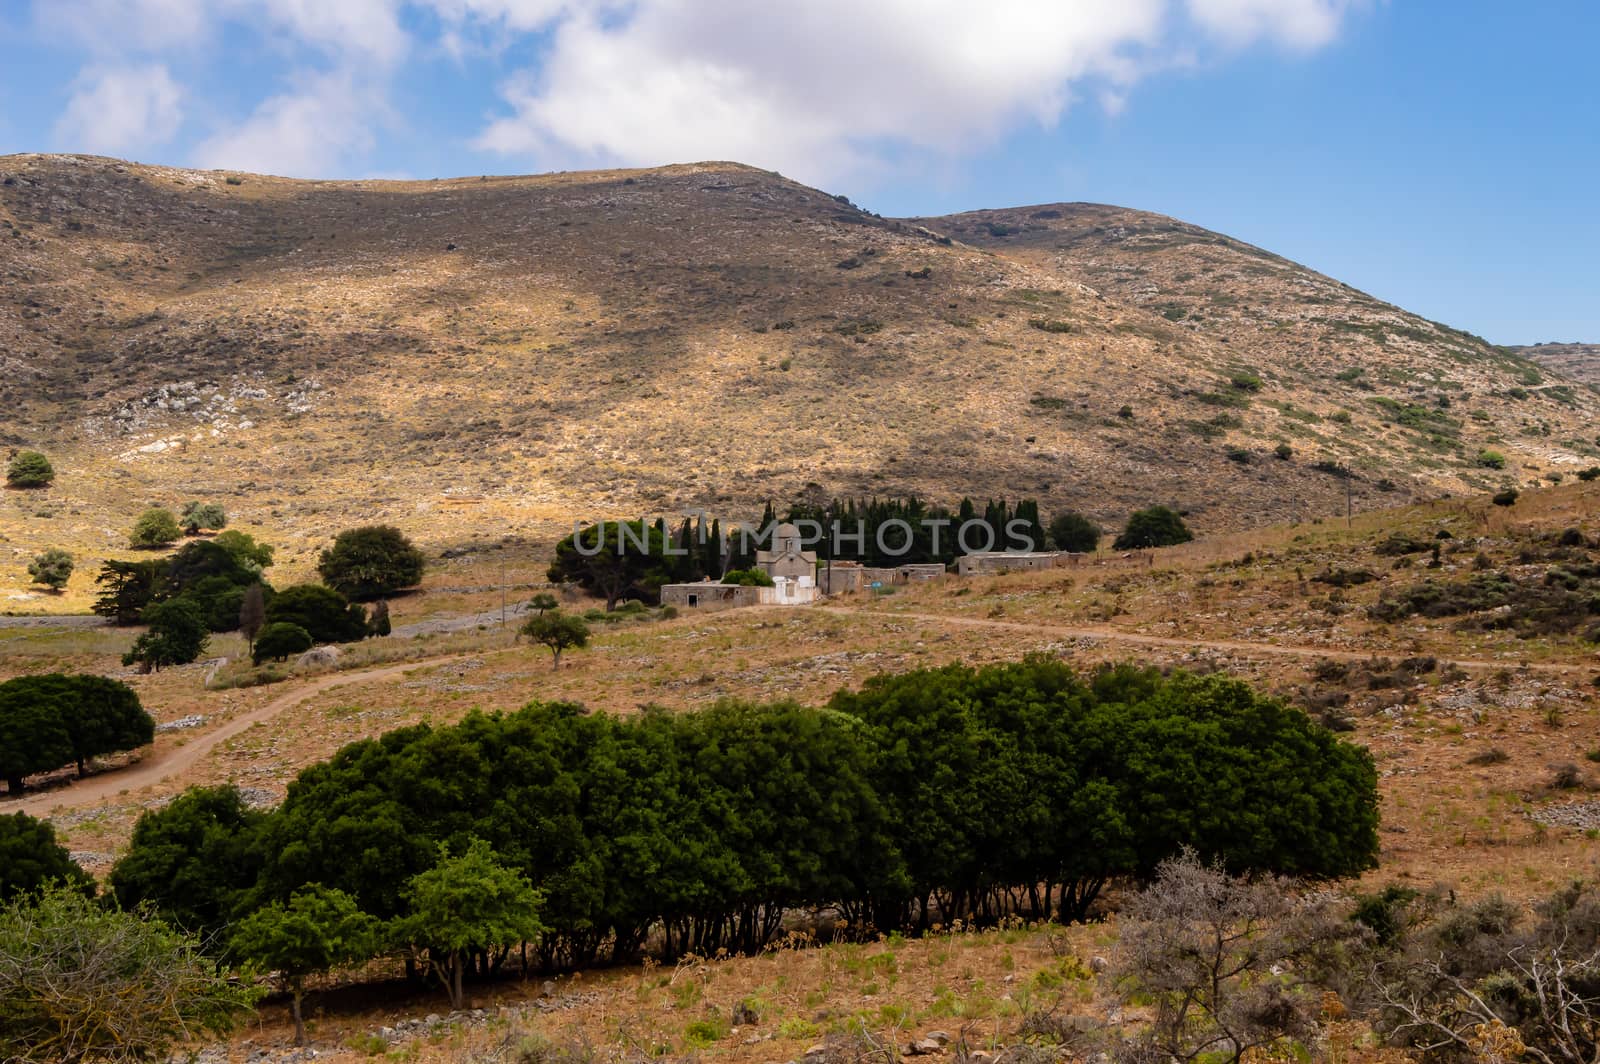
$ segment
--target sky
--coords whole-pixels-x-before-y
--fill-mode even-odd
[[[924,0],[33,0],[0,0],[0,152],[87,152],[155,163],[326,178],[463,176],[728,159],[776,170],[891,217],[1083,199],[1157,211],[1247,240],[1426,316],[1504,343],[1600,340],[1600,92],[1593,56],[1600,41],[1600,5],[1587,0]]]

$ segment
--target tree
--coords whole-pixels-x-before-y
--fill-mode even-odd
[[[534,642],[547,646],[553,653],[553,669],[559,669],[560,656],[566,649],[587,647],[591,630],[582,618],[557,611],[539,614],[529,619],[521,628],[521,632]]]
[[[147,916],[105,907],[71,886],[55,885],[34,896],[14,898],[0,913],[0,1059],[19,1064],[72,1061],[132,1062],[165,1059],[175,1043],[206,1033],[223,1033],[261,997],[257,989],[239,984],[202,954],[196,941]]]
[[[546,929],[540,917],[544,896],[521,874],[498,863],[487,842],[474,837],[463,854],[452,856],[448,847],[441,845],[436,866],[411,878],[405,892],[410,912],[396,924],[399,937],[413,946],[426,949],[429,966],[446,986],[453,1009],[465,1007],[464,976],[469,953],[497,948],[504,949],[533,940]]]
[[[527,608],[540,614],[559,608],[559,602],[553,594],[546,592],[541,592],[534,595],[527,604]]]
[[[237,530],[227,530],[217,534],[211,541],[214,545],[224,548],[242,566],[258,574],[272,565],[274,551],[270,545],[257,542],[253,536]]]
[[[225,527],[227,520],[224,508],[220,504],[191,501],[184,508],[179,523],[185,535],[196,536],[203,530],[219,531]]]
[[[1143,549],[1170,546],[1192,541],[1193,536],[1178,513],[1166,506],[1153,506],[1131,514],[1123,533],[1114,541],[1113,548],[1118,550]]]
[[[231,938],[232,953],[275,973],[284,989],[291,994],[291,1013],[295,1030],[295,1046],[307,1044],[302,1009],[305,977],[360,963],[378,951],[379,921],[360,911],[353,899],[344,892],[314,884],[294,894],[287,904],[277,901],[251,913],[240,922]]]
[[[654,601],[662,584],[668,581],[672,567],[665,553],[665,540],[655,528],[641,521],[625,522],[602,521],[566,537],[557,544],[555,557],[547,576],[554,583],[573,583],[605,598],[607,611],[614,610],[618,602],[629,596]],[[704,563],[714,548],[708,538],[697,555]],[[707,563],[702,572],[712,572]],[[720,561],[714,571],[720,574]]]
[[[158,549],[169,545],[180,538],[181,532],[178,522],[170,510],[158,507],[146,509],[139,517],[130,535],[130,545],[135,548]]]
[[[290,656],[300,654],[312,648],[316,641],[305,628],[290,622],[277,621],[265,625],[260,631],[252,646],[252,661],[256,665],[269,658],[281,662]]]
[[[16,794],[23,790],[27,776],[56,769],[74,759],[72,739],[66,723],[71,707],[66,701],[66,693],[60,685],[42,682],[39,677],[19,677],[0,684],[0,774],[7,782],[9,793]]]
[[[367,615],[363,607],[349,603],[339,592],[323,585],[307,584],[289,587],[275,594],[266,606],[265,617],[267,624],[286,623],[296,625],[305,630],[315,643],[341,643],[359,641],[367,635]]]
[[[148,627],[147,631],[136,639],[133,646],[123,657],[123,665],[139,664],[142,672],[159,671],[162,666],[188,664],[198,659],[208,645],[208,627],[205,615],[197,604],[187,598],[177,598],[147,607],[143,618]]]
[[[386,637],[391,634],[392,628],[387,601],[379,600],[373,606],[367,628],[367,635],[375,637]]]
[[[72,860],[67,850],[58,843],[52,824],[21,813],[0,816],[0,904],[9,903],[19,895],[37,892],[53,881],[94,894],[94,879]]]
[[[245,892],[255,884],[265,859],[259,842],[265,815],[249,806],[236,786],[191,787],[164,806],[143,812],[136,823],[127,850],[112,869],[107,882],[120,905],[129,910],[152,905],[161,916],[175,926],[211,941],[240,907]]]
[[[71,708],[65,719],[79,776],[85,776],[87,759],[105,754],[132,750],[153,742],[155,724],[149,713],[144,710],[136,692],[126,684],[110,678],[95,675],[57,676],[36,678],[57,681],[67,687],[64,697]]]
[[[1078,512],[1069,511],[1057,515],[1051,522],[1049,531],[1051,541],[1057,550],[1079,553],[1093,553],[1097,548],[1102,532],[1090,519]]]
[[[7,484],[14,488],[36,488],[48,486],[54,480],[56,473],[46,456],[36,450],[21,450],[12,457],[7,470]]]
[[[136,562],[106,561],[96,579],[96,583],[104,587],[93,607],[95,613],[111,618],[116,625],[126,626],[139,623],[146,608],[168,593],[167,579],[168,563],[164,558]]]
[[[337,536],[332,547],[322,552],[317,570],[327,585],[355,602],[370,601],[416,585],[423,578],[424,556],[398,528],[386,525],[370,525],[344,531]]]
[[[770,587],[774,586],[773,578],[766,572],[760,569],[734,569],[726,573],[721,579],[721,583],[727,585]]]
[[[34,583],[45,585],[58,592],[66,587],[74,568],[73,556],[67,551],[57,548],[50,548],[36,556],[28,565],[28,573]]]
[[[249,647],[253,653],[256,640],[265,623],[265,594],[263,585],[258,582],[246,587],[241,602],[239,616],[239,629],[246,639]]]

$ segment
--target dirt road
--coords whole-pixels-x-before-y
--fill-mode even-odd
[[[195,736],[181,746],[171,746],[125,768],[112,770],[50,790],[24,794],[19,800],[0,800],[0,814],[23,812],[38,816],[101,804],[122,793],[140,789],[186,773],[214,749],[257,724],[268,721],[331,688],[399,678],[412,670],[444,664],[464,656],[457,654],[317,677],[257,708],[232,719],[214,730]]]

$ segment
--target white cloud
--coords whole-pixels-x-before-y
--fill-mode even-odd
[[[70,150],[119,155],[128,155],[166,143],[174,137],[182,123],[182,91],[163,64],[92,69],[79,76],[71,98],[55,129],[56,139]]]
[[[923,162],[982,149],[1027,123],[1050,127],[1080,94],[1116,111],[1126,105],[1130,88],[1151,70],[1189,61],[1198,46],[1243,47],[1263,38],[1307,48],[1330,40],[1351,0],[992,0],[980,6],[964,0],[816,0],[780,6],[743,0],[635,0],[624,7],[601,0],[561,5],[555,0],[429,0],[436,9],[466,18],[516,6],[529,21],[558,6],[548,48],[539,66],[507,80],[501,90],[510,112],[490,121],[474,145],[552,165],[646,164],[714,158],[746,161],[818,183],[908,155]]]
[[[193,152],[196,166],[242,170],[286,176],[327,177],[371,149],[376,142],[373,126],[389,117],[381,92],[342,73],[303,76],[294,90],[265,99],[247,120],[202,142]]]
[[[1208,32],[1235,46],[1243,46],[1260,39],[1272,40],[1295,48],[1310,49],[1326,45],[1335,38],[1346,14],[1359,0],[1187,0],[1188,10],[1196,22]]]

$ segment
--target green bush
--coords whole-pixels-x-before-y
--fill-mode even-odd
[[[291,656],[300,654],[312,648],[315,642],[311,634],[298,624],[282,621],[265,624],[257,635],[252,651],[252,663],[258,666],[268,659],[282,661]]]
[[[176,518],[168,509],[157,507],[153,507],[143,512],[138,519],[130,535],[130,545],[135,548],[158,549],[169,545],[179,539],[182,533]]]
[[[0,815],[0,904],[7,904],[20,895],[35,893],[53,881],[70,885],[91,894],[95,891],[94,880],[75,862],[57,840],[54,829],[50,823],[19,812],[11,815]]]
[[[1476,464],[1481,467],[1498,470],[1505,468],[1506,458],[1503,453],[1490,449],[1483,449],[1478,452],[1476,459]]]
[[[220,504],[192,501],[186,505],[179,520],[180,527],[185,535],[194,536],[203,530],[222,530],[228,522],[224,509]]]
[[[1049,531],[1050,540],[1057,550],[1078,553],[1093,553],[1097,548],[1102,533],[1099,527],[1084,514],[1069,511],[1058,515],[1051,521]]]
[[[16,453],[10,461],[7,470],[7,484],[14,488],[36,488],[48,486],[55,478],[56,474],[50,462],[42,453],[32,450],[23,450]]]
[[[49,548],[38,555],[29,563],[28,570],[29,576],[34,583],[49,587],[58,592],[67,586],[74,568],[73,556],[68,552],[58,548]]]

